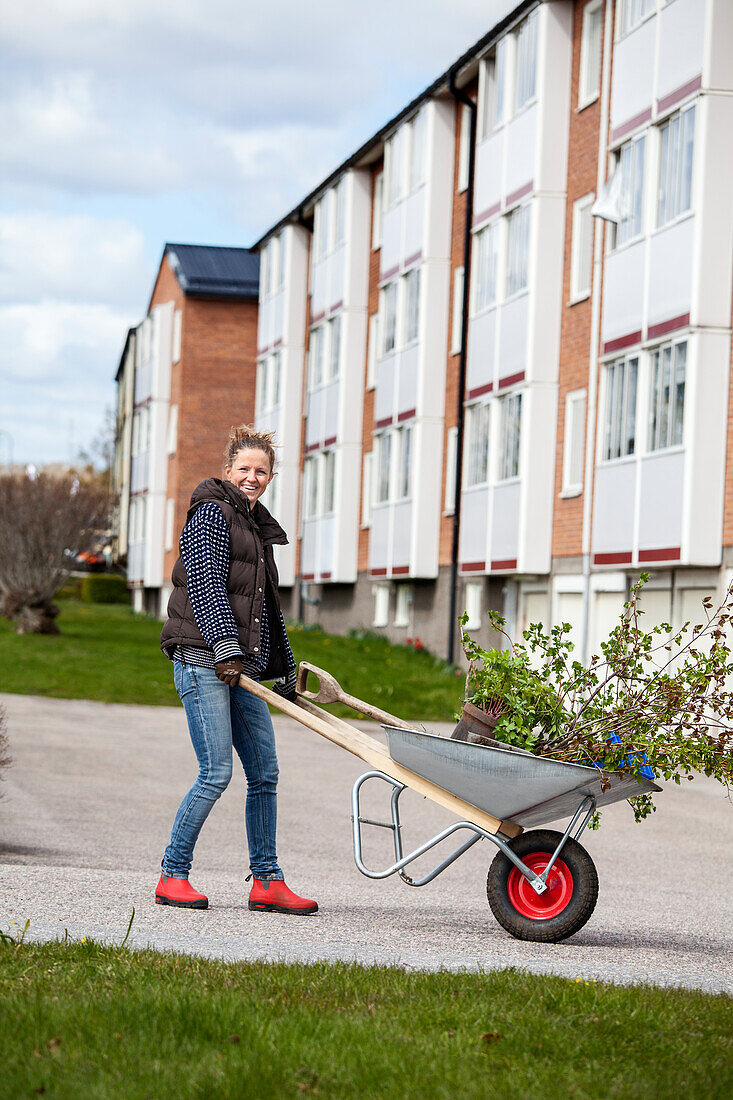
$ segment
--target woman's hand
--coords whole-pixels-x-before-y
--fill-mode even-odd
[[[217,678],[226,683],[231,687],[238,685],[240,676],[245,672],[242,660],[238,657],[215,663],[215,671]]]

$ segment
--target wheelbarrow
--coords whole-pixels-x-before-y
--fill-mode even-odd
[[[498,748],[456,740],[417,729],[392,714],[347,694],[330,674],[307,662],[299,663],[296,688],[299,698],[292,703],[243,674],[240,685],[308,728],[359,757],[372,768],[357,779],[352,790],[353,851],[357,869],[368,878],[383,879],[395,874],[411,887],[426,886],[481,839],[487,840],[498,848],[487,874],[487,899],[495,919],[516,939],[558,943],[584,927],[594,909],[599,891],[595,865],[579,839],[597,808],[661,788],[648,779],[620,773],[602,775],[597,767],[559,761],[511,748]],[[409,853],[403,851],[399,799],[406,787],[453,812],[459,819]],[[383,869],[373,871],[363,860],[362,827],[384,828],[392,832],[395,862]],[[388,746],[315,704],[339,701],[382,723]],[[389,789],[390,819],[384,822],[364,817],[359,801],[366,782],[383,782]],[[420,878],[412,878],[405,869],[450,836],[464,834],[457,847]],[[566,818],[570,819],[563,832],[537,827]],[[318,678],[318,691],[307,691],[308,673]]]

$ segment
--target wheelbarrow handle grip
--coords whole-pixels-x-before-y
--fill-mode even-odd
[[[302,697],[315,703],[326,704],[340,702],[384,724],[411,730],[414,726],[397,717],[345,692],[336,679],[331,674],[308,662],[300,661],[296,678],[296,692]],[[308,672],[313,673],[318,678],[319,686],[317,693],[306,689]]]

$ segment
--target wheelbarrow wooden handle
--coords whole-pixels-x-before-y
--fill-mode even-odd
[[[384,724],[405,729],[414,729],[414,724],[410,724],[395,716],[345,692],[337,681],[331,674],[320,668],[302,660],[298,667],[296,682],[296,692],[302,697],[315,703],[326,704],[340,702]],[[318,692],[306,690],[307,680],[309,671],[318,678]]]

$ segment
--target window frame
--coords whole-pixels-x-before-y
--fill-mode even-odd
[[[634,31],[644,22],[656,13],[656,0],[620,0],[616,12],[617,23],[616,28],[616,37],[619,39]],[[641,10],[632,23],[626,16],[636,2]]]
[[[508,87],[507,88],[509,35],[504,35],[482,59],[479,80],[479,140],[484,141],[505,124],[507,115]]]
[[[403,284],[402,291],[402,299],[404,303],[404,308],[402,341],[401,346],[405,347],[418,341],[420,333],[421,306],[421,266],[415,266],[407,271],[402,277]]]
[[[591,295],[593,275],[593,259],[594,225],[591,210],[595,200],[595,192],[590,192],[574,201],[573,206],[571,251],[570,304],[574,304],[588,299]],[[581,286],[579,277],[582,257],[581,249],[583,244],[582,235],[582,220],[587,211],[588,241],[587,245],[588,251],[587,259],[588,265],[587,285]]]
[[[397,349],[398,343],[399,284],[399,279],[394,279],[382,287],[380,291],[380,338],[381,342],[380,351],[380,358],[394,353]],[[393,309],[388,309],[389,303],[393,301]],[[388,342],[391,337],[391,343]]]
[[[603,33],[603,0],[589,0],[583,11],[581,38],[581,47],[577,110],[582,110],[597,100],[600,94],[600,83],[602,59]],[[597,45],[593,44],[597,53],[597,79],[593,89],[588,89],[587,85],[589,72],[591,23],[592,17],[597,17],[598,35]]]
[[[463,467],[463,489],[476,489],[489,485],[491,436],[491,401],[480,400],[466,406],[465,430],[466,434],[466,460]],[[476,443],[480,439],[480,446]],[[477,433],[481,430],[481,436]]]
[[[374,199],[372,235],[371,247],[373,251],[381,248],[383,235],[384,183],[384,168],[375,175],[374,190]]]
[[[460,130],[459,137],[456,188],[457,192],[461,193],[467,190],[468,184],[470,153],[471,110],[466,103],[461,103],[461,109],[458,115]]]
[[[538,38],[538,31],[537,8],[535,8],[513,29],[512,34],[514,41],[514,75],[512,91],[512,118],[527,109],[537,98]],[[524,59],[520,52],[526,42],[531,42],[531,69],[528,64],[525,72],[520,72],[520,64]],[[520,81],[527,87],[520,93]],[[525,97],[519,101],[520,94]],[[523,38],[526,32],[527,38]]]
[[[657,127],[658,151],[657,182],[655,212],[655,229],[662,229],[689,215],[693,210],[693,200],[695,141],[695,131],[697,123],[696,99],[668,115]],[[676,206],[671,214],[662,214],[663,201],[666,208],[670,200],[664,195],[665,181],[663,176],[671,158],[669,154],[665,159],[665,133],[668,133],[675,122],[679,123],[679,143],[676,151],[675,182],[675,199],[681,203],[681,189],[686,187],[688,203],[684,206]],[[680,178],[687,162],[686,134],[682,128],[688,124],[689,117],[692,116],[689,161],[689,177],[686,182]]]
[[[504,215],[505,225],[504,294],[505,300],[527,291],[529,283],[529,258],[531,242],[531,202],[522,202]],[[518,272],[515,278],[522,276],[523,281],[517,285],[512,285],[511,277],[516,268],[512,266],[518,256],[521,262],[515,265]],[[514,225],[518,225],[516,239],[512,241],[512,232]],[[523,255],[520,256],[519,249],[524,246]]]
[[[474,270],[472,314],[475,315],[496,305],[499,297],[499,236],[501,219],[483,225],[473,236],[473,243],[477,254],[471,263]],[[483,299],[484,293],[488,296]]]
[[[646,214],[646,201],[647,143],[648,130],[644,130],[623,143],[615,151],[616,163],[615,170],[622,173],[619,198],[621,218],[615,223],[611,223],[611,234],[610,251],[614,251],[634,243],[643,238],[647,221]],[[633,150],[632,175],[628,185],[622,161],[626,150]],[[628,198],[633,209],[633,217],[624,217],[624,208]],[[622,228],[632,221],[630,234],[620,239]],[[638,199],[638,228],[635,232],[637,206]],[[641,163],[640,177],[635,176]],[[642,153],[638,154],[641,146]]]
[[[465,269],[463,265],[454,269],[453,284],[453,296],[451,320],[451,335],[450,354],[455,355],[460,353],[462,345],[462,331],[464,284]]]
[[[565,401],[562,480],[561,497],[566,498],[576,497],[582,494],[584,487],[585,465],[585,452],[587,405],[587,388],[570,391],[566,394]],[[573,474],[574,458],[579,462],[579,477],[575,480],[571,475]],[[582,426],[579,442],[575,433],[578,423]],[[579,451],[575,450],[575,443],[579,443]]]
[[[603,364],[603,431],[598,435],[600,452],[597,461],[597,465],[627,460],[635,458],[638,451],[638,429],[637,422],[639,407],[641,353],[637,350],[609,360]],[[629,401],[629,388],[628,377],[633,374],[634,380],[634,390],[633,405]],[[628,430],[630,420],[633,424],[633,437],[631,449],[623,449],[629,441],[630,435]],[[620,416],[614,406],[620,404]],[[617,377],[622,377],[621,383],[616,382]],[[618,448],[618,454],[610,453]],[[614,424],[614,413],[617,418]],[[626,441],[621,443],[625,435]],[[629,370],[633,365],[634,371]],[[619,371],[623,367],[623,372]]]
[[[521,390],[513,390],[499,398],[500,408],[500,430],[497,483],[515,480],[521,476],[521,457],[523,394]]]
[[[646,446],[646,454],[657,454],[667,451],[678,450],[684,446],[685,410],[687,386],[689,342],[686,334],[680,337],[659,344],[649,350],[649,401]],[[662,395],[664,384],[664,367],[663,354],[669,352],[670,381],[668,407],[666,411],[665,430],[666,442],[656,442],[660,435],[658,416],[661,411]],[[682,378],[682,388],[681,411],[679,422],[679,438],[675,438],[676,413],[679,399],[678,370]],[[680,364],[679,355],[684,347],[684,353]],[[659,391],[655,396],[658,380],[662,384],[658,386]]]

